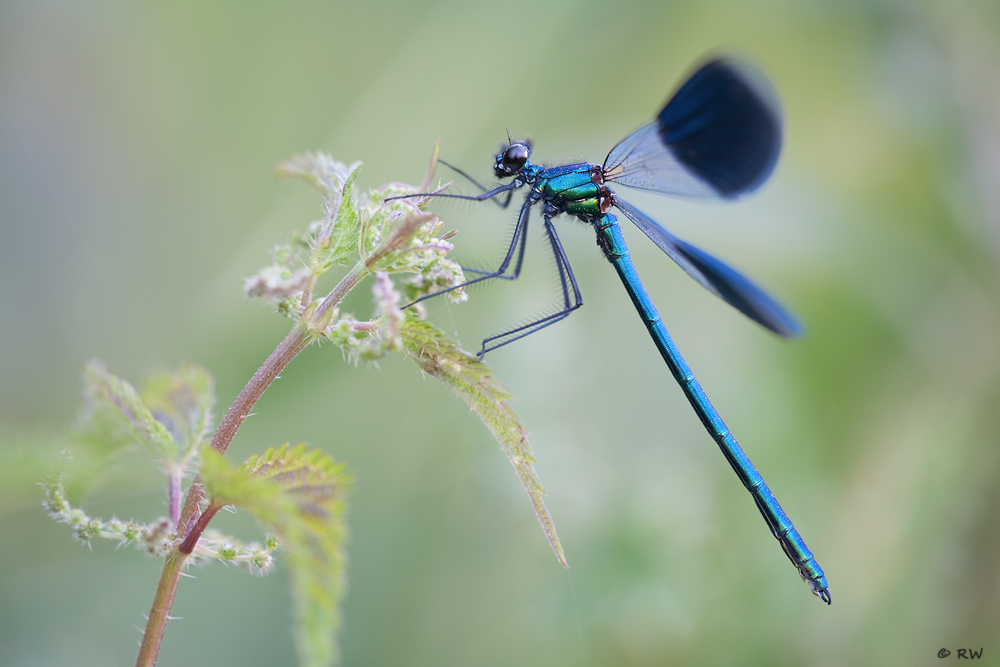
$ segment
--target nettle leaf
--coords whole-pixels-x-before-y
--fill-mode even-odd
[[[147,445],[164,463],[169,465],[173,463],[178,447],[176,442],[164,425],[157,421],[141,399],[139,394],[128,382],[109,373],[101,362],[91,361],[86,367],[84,373],[84,393],[87,404],[83,418],[82,434],[87,441],[102,448],[115,449],[135,444]]]
[[[212,426],[211,412],[214,405],[214,380],[207,371],[196,365],[185,364],[177,371],[166,371],[155,374],[144,381],[140,393],[142,401],[157,421],[165,426],[184,453],[192,452],[207,438]]]
[[[558,560],[564,567],[568,567],[553,521],[544,503],[544,490],[532,466],[535,461],[527,437],[527,430],[507,403],[512,397],[506,388],[494,377],[490,368],[473,356],[462,350],[441,332],[425,322],[409,316],[399,330],[405,351],[425,372],[441,381],[465,401],[487,427],[507,455],[530,499],[542,528]]]
[[[346,558],[343,551],[346,530],[343,521],[344,497],[350,486],[350,478],[344,466],[337,464],[320,450],[307,451],[304,443],[290,449],[287,444],[250,458],[240,468],[233,468],[216,452],[207,447],[202,450],[202,479],[211,504],[237,506],[247,509],[281,540],[292,577],[293,596],[296,618],[296,643],[301,665],[318,667],[332,664],[336,660],[335,635],[339,621],[338,603],[344,591]]]
[[[332,228],[326,238],[318,239],[324,244],[315,250],[317,262],[324,270],[333,265],[343,265],[356,258],[359,234],[359,228],[360,216],[357,202],[353,195],[353,187],[362,165],[358,163],[353,168],[342,187],[336,214],[332,221]]]

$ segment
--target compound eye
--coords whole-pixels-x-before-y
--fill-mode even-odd
[[[515,173],[521,170],[525,164],[530,154],[529,148],[524,143],[514,143],[505,150],[502,159],[502,167],[509,173]]]

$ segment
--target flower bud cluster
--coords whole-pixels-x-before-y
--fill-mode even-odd
[[[270,534],[266,535],[264,545],[254,542],[245,545],[229,536],[222,535],[216,531],[208,530],[198,542],[193,553],[195,557],[216,559],[224,563],[232,563],[246,567],[253,574],[265,575],[274,567],[274,552],[279,548],[279,543],[276,537]]]

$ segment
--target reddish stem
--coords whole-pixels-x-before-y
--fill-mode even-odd
[[[210,522],[219,511],[226,506],[223,504],[212,504],[202,513],[188,535],[177,549],[181,554],[190,555],[193,551],[201,535],[207,527]]]
[[[171,553],[166,558],[142,640],[136,664],[137,667],[154,667],[163,637],[170,610],[187,560],[189,556],[185,554]]]
[[[306,330],[297,325],[288,335],[255,373],[233,403],[220,424],[211,442],[211,447],[220,453],[225,453],[233,438],[243,422],[266,389],[294,357],[306,347],[312,339]],[[199,477],[196,477],[190,488],[176,530],[187,539],[190,535],[187,528],[205,497],[204,490]]]
[[[220,424],[211,442],[211,447],[221,454],[225,452],[243,421],[250,413],[256,403],[267,388],[293,358],[311,342],[312,338],[301,326],[296,326],[255,373],[238,396]]]

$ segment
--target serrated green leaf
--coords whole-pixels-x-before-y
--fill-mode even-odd
[[[359,162],[347,166],[324,153],[307,153],[280,164],[278,170],[281,175],[303,179],[317,188],[324,197],[326,209],[326,218],[315,239],[309,264],[312,271],[322,273],[335,264],[342,265],[356,258],[359,230],[360,214],[357,202],[354,197],[354,183],[363,164]]]
[[[143,403],[138,393],[128,382],[109,373],[101,362],[93,361],[86,366],[84,374],[84,392],[87,405],[81,430],[85,439],[91,443],[111,450],[134,444],[146,445],[166,464],[172,464],[177,452],[177,444],[165,427],[157,421]]]
[[[166,371],[155,374],[144,381],[140,393],[142,401],[158,422],[164,425],[185,453],[192,451],[206,439],[211,429],[211,412],[214,405],[214,380],[207,371],[196,365],[185,364],[177,371]]]
[[[354,198],[353,193],[354,183],[362,166],[359,162],[353,169],[344,183],[339,200],[339,204],[330,234],[317,256],[319,266],[326,270],[333,265],[343,265],[356,258],[359,233],[360,214],[358,208],[358,203]]]
[[[568,567],[553,521],[544,503],[544,490],[532,466],[535,461],[527,437],[527,430],[507,403],[512,397],[507,390],[493,375],[491,369],[473,356],[462,350],[441,332],[425,322],[408,317],[399,332],[406,354],[418,364],[424,372],[440,380],[467,403],[501,445],[530,499],[537,517],[558,560],[564,567]]]
[[[293,448],[283,445],[251,458],[238,468],[231,468],[219,454],[208,448],[202,451],[202,479],[211,502],[239,506],[248,510],[281,540],[292,577],[296,625],[296,643],[301,665],[319,667],[333,664],[336,658],[335,636],[339,620],[338,604],[344,589],[346,559],[343,550],[346,531],[343,522],[343,498],[349,487],[349,478],[344,467],[319,450],[307,451],[304,444]]]
[[[291,499],[281,498],[280,489],[240,468],[233,467],[222,455],[208,447],[203,447],[200,456],[200,475],[207,495],[212,502],[219,505],[231,505],[245,508],[250,511],[263,522],[270,523],[291,510]]]

